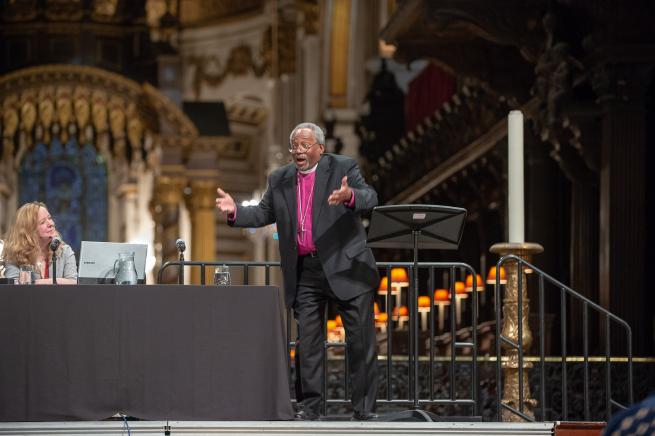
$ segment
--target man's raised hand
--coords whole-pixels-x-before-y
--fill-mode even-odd
[[[229,214],[233,214],[236,210],[236,205],[232,197],[227,193],[220,188],[217,189],[216,207],[222,212],[226,212]]]
[[[346,203],[350,201],[352,196],[352,189],[348,186],[347,177],[348,176],[344,176],[341,181],[341,186],[338,190],[334,190],[328,198],[328,205],[337,205]]]

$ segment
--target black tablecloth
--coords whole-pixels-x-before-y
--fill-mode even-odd
[[[291,419],[293,415],[290,399],[282,309],[277,288],[246,286],[120,286],[104,285],[52,286],[7,286],[0,286],[0,421],[98,420],[120,413],[146,420],[267,420]]]

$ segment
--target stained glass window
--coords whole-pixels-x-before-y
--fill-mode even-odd
[[[72,137],[67,143],[63,144],[55,137],[49,147],[41,143],[32,148],[22,159],[19,176],[19,205],[32,201],[43,201],[47,206],[56,223],[57,229],[61,232],[63,240],[71,246],[79,257],[81,240],[107,241],[107,171],[105,161],[92,144],[78,145],[76,138]]]

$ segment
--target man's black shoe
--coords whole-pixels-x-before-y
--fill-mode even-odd
[[[352,415],[351,421],[373,421],[377,419],[378,415],[374,413],[368,412],[360,413],[362,412],[354,412],[353,417]]]
[[[295,415],[295,420],[304,421],[314,421],[319,420],[319,415],[314,413],[310,413],[305,410],[299,410]]]

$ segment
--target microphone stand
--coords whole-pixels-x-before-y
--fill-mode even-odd
[[[180,264],[178,272],[178,284],[184,285],[184,266]],[[180,262],[184,262],[184,252],[180,250],[179,251],[179,260]]]
[[[56,251],[56,247],[52,252],[51,262],[52,266],[52,276],[53,284],[57,284],[56,275],[56,257],[55,253]]]

